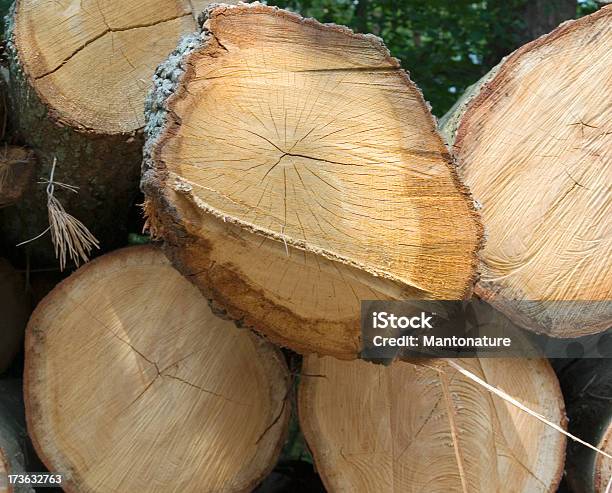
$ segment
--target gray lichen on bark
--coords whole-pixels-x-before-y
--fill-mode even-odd
[[[166,128],[168,113],[167,101],[176,91],[186,70],[185,65],[186,57],[196,50],[202,47],[208,37],[202,29],[198,32],[183,36],[177,47],[164,62],[159,65],[154,74],[152,88],[145,101],[145,142],[143,156],[142,182],[145,187],[150,175],[154,172],[151,153],[160,136]]]

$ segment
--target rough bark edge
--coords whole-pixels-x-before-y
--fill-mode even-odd
[[[31,362],[38,360],[39,351],[46,343],[46,336],[42,330],[34,330],[33,326],[47,309],[53,304],[55,295],[61,294],[70,289],[75,279],[109,258],[113,260],[140,252],[145,253],[158,249],[152,245],[139,245],[122,248],[91,260],[58,284],[38,305],[32,314],[26,330],[24,371],[23,376],[23,393],[26,423],[30,439],[38,457],[49,470],[59,470],[56,466],[60,464],[63,477],[62,490],[68,493],[96,493],[95,491],[83,489],[77,479],[80,475],[75,473],[72,467],[66,467],[67,461],[65,455],[55,448],[55,460],[51,460],[38,439],[37,430],[41,421],[40,414],[41,403],[39,394],[31,392],[31,388],[40,384],[39,371],[34,370],[38,367]],[[276,443],[271,449],[272,459],[266,468],[243,489],[234,491],[237,493],[249,493],[273,470],[284,445],[288,432],[288,425],[291,413],[291,404],[286,398],[291,385],[291,380],[285,360],[280,350],[255,333],[249,331],[255,350],[269,354],[262,354],[262,364],[267,373],[271,370],[283,375],[285,393],[280,399],[281,410],[273,427],[282,426],[283,428]],[[269,390],[272,403],[279,399],[273,399],[273,386],[269,385]],[[216,316],[220,315],[211,307]],[[207,301],[203,298],[203,304]],[[168,260],[168,265],[172,265]]]
[[[439,130],[451,152],[454,147],[457,130],[465,113],[470,106],[474,98],[478,96],[480,92],[496,75],[505,62],[508,57],[504,57],[498,64],[476,82],[468,87],[463,94],[444,115],[438,121]]]
[[[396,69],[410,88],[414,88],[417,101],[425,113],[429,115],[430,131],[439,135],[436,121],[430,111],[431,107],[424,99],[422,92],[411,80],[408,73],[400,68],[399,60],[392,57],[380,38],[370,34],[355,33],[348,28],[334,24],[322,24],[311,18],[304,18],[292,12],[254,2],[250,4],[240,3],[236,5],[210,4],[198,20],[200,31],[182,38],[176,50],[158,68],[154,76],[153,87],[145,103],[146,124],[145,129],[146,139],[141,186],[146,195],[155,197],[164,212],[172,216],[171,223],[178,228],[177,237],[188,237],[189,233],[181,225],[181,218],[164,193],[168,174],[160,158],[160,152],[171,130],[180,124],[180,118],[174,111],[174,102],[181,98],[194,74],[190,60],[215,42],[220,49],[225,50],[204,23],[216,15],[227,15],[227,11],[238,10],[282,16],[291,21],[321,30],[331,30],[359,40],[366,40],[385,57],[391,68]],[[390,273],[363,265],[356,261],[256,225],[224,214],[208,206],[191,194],[191,185],[176,180],[172,187],[175,191],[187,195],[203,211],[224,222],[232,223],[247,231],[290,245],[295,248],[321,256],[329,260],[354,267],[371,275],[418,289],[422,289]],[[452,159],[441,141],[440,156],[445,163],[456,191],[465,200],[476,231],[476,241],[471,253],[471,274],[461,295],[464,299],[471,296],[474,284],[478,277],[479,253],[484,245],[484,231],[477,205],[466,185],[460,179]],[[149,202],[145,208],[152,210],[158,208]],[[159,224],[159,219],[151,219],[151,225]],[[161,163],[156,168],[154,162]]]
[[[450,148],[455,149],[461,147],[467,134],[465,122],[480,105],[503,84],[504,80],[518,63],[522,56],[583,27],[583,24],[592,24],[600,18],[612,15],[612,6],[604,6],[598,11],[582,18],[565,21],[552,31],[522,46],[501,60],[493,69],[474,84],[468,88],[464,94],[440,120],[441,132]],[[533,318],[527,316],[512,303],[513,300],[500,294],[494,283],[486,283],[478,281],[474,288],[474,293],[491,304],[514,321],[518,325],[533,332],[553,337],[567,337],[566,333],[571,332],[573,337],[594,334],[607,329],[612,324],[612,320],[605,320],[598,323],[592,323],[585,327],[584,323],[579,330],[573,325],[556,325],[551,332],[550,325],[535,324]]]
[[[305,401],[312,400],[312,384],[306,379],[302,379],[299,384],[297,410],[300,427],[304,433],[304,438],[315,464],[318,473],[325,487],[331,492],[335,488],[329,488],[331,475],[326,474],[325,468],[321,466],[321,459],[313,452],[314,448],[307,439],[307,434],[311,433],[313,437],[321,434],[313,427],[304,424],[307,419],[303,417],[308,406]],[[542,369],[546,375],[546,379],[554,384],[550,387],[551,395],[559,405],[560,419],[560,426],[567,431],[568,423],[565,404],[559,381],[549,361],[541,357]],[[556,493],[563,476],[565,465],[565,453],[567,442],[565,435],[561,434],[561,441],[558,452],[559,460],[557,469],[552,473],[550,486],[546,493]],[[447,367],[444,359],[433,359],[431,360],[419,360],[434,367]],[[391,364],[411,364],[416,366],[417,363],[399,359]],[[364,362],[375,365],[376,363],[365,361]],[[471,385],[476,385],[469,381],[465,381]],[[320,360],[321,356],[313,355]],[[490,398],[497,399],[496,395]],[[537,358],[529,358],[537,361]],[[313,357],[312,354],[306,357]]]

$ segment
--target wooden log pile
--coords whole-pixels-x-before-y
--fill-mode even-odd
[[[571,492],[607,492],[612,482],[610,360],[576,360],[560,372],[561,385],[546,358],[397,359],[386,367],[361,360],[361,301],[468,300],[475,294],[525,330],[559,338],[598,334],[612,326],[612,278],[609,267],[612,207],[609,82],[612,78],[612,6],[561,27],[512,53],[464,95],[438,125],[420,91],[380,39],[261,4],[212,4],[208,0],[76,1],[16,0],[6,26],[8,65],[4,73],[9,125],[0,152],[0,252],[20,268],[0,258],[0,375],[0,451],[0,493],[22,490],[1,483],[5,475],[35,472],[25,456],[29,439],[47,470],[63,475],[63,489],[72,492],[251,492],[287,454],[290,422],[301,430],[324,486],[328,492],[556,492],[564,475]],[[31,315],[32,277],[58,264],[74,272],[50,290]],[[126,247],[129,218],[133,213],[140,181],[150,245]],[[98,248],[103,255],[74,270]],[[586,56],[571,56],[580,47]]]

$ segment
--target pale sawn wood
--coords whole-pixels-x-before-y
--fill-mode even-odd
[[[295,350],[355,358],[359,351],[359,313],[361,300],[409,298],[458,299],[470,295],[482,232],[469,192],[460,182],[421,93],[376,36],[355,34],[343,27],[322,24],[279,9],[256,4],[210,8],[200,34],[185,39],[156,74],[155,87],[147,109],[148,129],[143,186],[147,199],[145,206],[153,232],[166,240],[166,249],[176,266],[234,318]]]
[[[119,250],[90,262],[56,287],[39,305],[30,320],[26,337],[25,398],[29,434],[48,469],[66,474],[66,492],[94,492],[250,492],[274,466],[284,439],[289,413],[287,398],[289,377],[282,355],[271,345],[250,331],[236,328],[233,323],[215,316],[197,288],[182,277],[156,247],[146,246]]]
[[[388,367],[359,360],[349,362],[310,354],[304,361],[299,392],[299,413],[302,429],[326,488],[330,493],[352,491],[363,493],[462,492],[462,480],[451,433],[448,402],[452,400],[453,418],[456,427],[465,488],[470,493],[507,492],[520,493],[555,492],[562,473],[565,447],[565,436],[493,395],[444,364],[444,360],[420,360],[421,366],[397,360]],[[563,401],[555,375],[546,360],[485,358],[458,360],[462,366],[560,425],[565,423]],[[436,368],[446,369],[450,399],[445,399],[440,377]]]
[[[195,31],[197,15],[211,2],[207,0],[80,0],[17,0],[12,17],[13,44],[23,72],[31,88],[47,107],[52,118],[71,128],[101,134],[127,134],[144,126],[143,106],[155,68],[175,47],[181,35]]]
[[[482,253],[482,274],[476,288],[478,294],[525,328],[559,337],[574,337],[604,330],[612,325],[612,279],[609,262],[612,246],[612,188],[612,156],[610,142],[612,135],[612,100],[607,87],[612,76],[612,5],[576,21],[566,22],[552,32],[524,46],[506,58],[473,88],[442,121],[444,131],[458,160],[460,173],[482,206],[483,221],[487,232],[487,241]]]

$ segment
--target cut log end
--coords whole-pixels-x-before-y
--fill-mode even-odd
[[[161,252],[151,247],[132,247],[103,256],[77,271],[44,299],[29,322],[26,346],[26,406],[29,430],[38,451],[49,470],[65,473],[69,489],[76,491],[160,491],[237,492],[250,491],[273,468],[284,439],[289,413],[286,399],[290,380],[281,353],[256,335],[214,315],[200,292],[173,269]]]
[[[31,86],[50,110],[51,116],[65,125],[83,131],[105,134],[129,133],[144,126],[142,109],[149,83],[156,66],[172,51],[181,35],[191,32],[196,28],[195,18],[210,1],[202,0],[142,0],[127,2],[116,0],[103,2],[84,0],[68,9],[62,3],[37,0],[18,0],[12,20],[15,44],[20,62]]]
[[[469,194],[459,182],[422,95],[376,37],[355,34],[344,28],[321,24],[262,4],[211,7],[201,35],[188,38],[158,71],[147,114],[149,137],[143,186],[160,231],[177,266],[233,315],[294,349],[354,357],[359,350],[358,319],[360,300],[406,297],[458,299],[470,293],[482,232]]]
[[[302,429],[325,485],[329,493],[345,491],[421,491],[436,492],[459,491],[507,491],[510,481],[512,492],[554,492],[562,475],[565,444],[564,436],[473,383],[446,366],[444,377],[438,372],[443,370],[422,360],[423,367],[399,361],[386,368],[362,361],[343,362],[329,357],[321,358],[311,355],[305,359],[299,394],[299,412]],[[488,359],[461,360],[461,365],[510,394],[560,425],[565,425],[563,401],[555,375],[546,360]]]
[[[607,92],[601,90],[612,78],[612,9],[612,5],[579,20],[562,24],[559,28],[516,51],[494,70],[494,74],[472,91],[470,103],[458,105],[455,115],[445,116],[446,130],[454,146],[462,175],[483,208],[483,220],[489,237],[483,252],[483,268],[476,292],[526,328],[560,337],[573,337],[605,330],[612,324],[612,278],[609,274],[609,238],[612,233],[610,187],[612,176],[612,124],[612,109]]]
[[[32,151],[19,146],[6,146],[0,149],[0,207],[6,206],[14,203],[18,201],[32,184],[35,165],[35,157]]]

